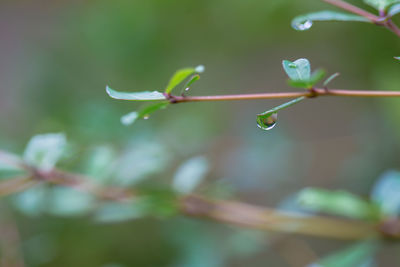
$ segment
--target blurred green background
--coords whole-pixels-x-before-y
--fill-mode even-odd
[[[290,199],[301,189],[308,186],[347,190],[356,194],[367,196],[378,176],[386,170],[398,168],[400,151],[400,99],[376,99],[322,98],[307,100],[280,113],[278,123],[274,130],[266,132],[256,127],[256,114],[283,102],[278,100],[178,104],[127,127],[120,123],[121,116],[138,108],[140,104],[109,99],[105,92],[106,84],[120,91],[162,90],[173,72],[178,68],[203,64],[207,70],[189,92],[190,95],[204,95],[288,91],[287,79],[281,67],[282,59],[309,58],[314,69],[322,66],[328,73],[340,72],[341,76],[332,83],[332,87],[345,89],[398,90],[400,65],[392,58],[399,55],[400,40],[387,30],[364,23],[317,23],[310,31],[298,32],[289,27],[291,19],[299,14],[326,9],[336,9],[316,0],[294,1],[239,0],[195,1],[174,0],[54,1],[3,1],[0,6],[0,147],[20,154],[32,135],[51,132],[65,132],[69,140],[71,157],[62,168],[85,173],[85,162],[96,149],[105,149],[113,155],[127,155],[128,167],[125,175],[132,183],[169,184],[178,166],[187,159],[203,155],[210,164],[210,170],[198,191],[216,196],[229,196],[249,203],[271,207],[290,207]],[[313,260],[351,244],[346,242],[254,232],[179,216],[167,219],[145,218],[107,224],[95,222],[85,216],[69,217],[48,215],[27,216],[4,202],[3,208],[14,218],[19,230],[24,258],[27,266],[281,266],[304,266]],[[399,246],[391,243],[378,257],[379,267],[398,261]],[[362,1],[351,1],[360,6]]]

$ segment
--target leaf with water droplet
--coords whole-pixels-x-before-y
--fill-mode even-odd
[[[400,0],[364,0],[364,4],[365,3],[371,6],[380,11],[385,11],[391,6],[396,3],[400,3]]]
[[[161,92],[157,91],[152,91],[132,92],[119,92],[112,89],[108,86],[107,85],[106,90],[107,94],[112,98],[120,100],[144,101],[165,100],[166,100],[165,96]]]
[[[135,111],[127,114],[121,117],[121,123],[125,125],[126,126],[128,126],[132,124],[138,119],[142,118],[143,119],[148,119],[150,116],[150,114],[160,109],[163,109],[167,107],[170,103],[168,101],[164,101],[162,102],[161,102],[146,106],[138,111]]]
[[[293,105],[305,99],[305,97],[300,97],[295,99],[262,113],[257,115],[257,126],[262,129],[265,130],[270,130],[275,127],[275,126],[277,122],[277,116],[278,116],[277,112],[288,107]]]
[[[183,87],[185,91],[188,91],[189,90],[191,85],[200,79],[200,75],[196,74],[194,75],[193,75],[185,85],[184,87]]]
[[[165,93],[170,94],[174,88],[186,79],[191,75],[197,73],[195,72],[200,73],[204,71],[204,66],[200,65],[195,68],[186,68],[176,71],[170,80],[165,90]]]
[[[349,21],[368,22],[372,22],[367,19],[363,17],[351,14],[341,12],[329,11],[321,11],[319,12],[311,13],[295,17],[292,21],[291,26],[296,30],[302,31],[310,29],[313,24],[314,21]]]
[[[326,87],[329,83],[340,75],[340,73],[335,73],[333,74],[326,79],[323,84],[324,87]]]
[[[311,69],[310,62],[307,60],[309,59],[301,58],[293,62],[292,62],[288,60],[283,60],[282,64],[285,71],[291,80],[298,80],[302,81],[310,79],[311,73]]]

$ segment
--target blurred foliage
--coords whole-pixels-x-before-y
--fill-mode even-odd
[[[118,204],[94,199],[91,195],[52,185],[38,185],[20,194],[3,199],[0,208],[0,232],[7,232],[3,222],[11,220],[20,231],[20,248],[27,266],[263,266],[296,266],[292,262],[318,263],[323,266],[390,266],[397,261],[399,247],[390,243],[383,247],[374,260],[368,261],[373,254],[369,244],[362,243],[340,253],[351,243],[299,237],[290,240],[280,236],[234,228],[203,221],[195,221],[175,216],[173,184],[177,192],[195,191],[215,197],[236,198],[255,204],[274,206],[290,201],[304,186],[323,188],[329,209],[335,210],[343,200],[337,190],[353,192],[344,199],[363,207],[353,214],[378,206],[380,216],[398,216],[399,202],[397,195],[398,171],[391,171],[376,179],[386,170],[399,169],[400,136],[398,99],[320,99],[291,107],[291,111],[280,114],[280,126],[269,132],[260,131],[255,124],[254,115],[280,103],[276,101],[224,103],[195,103],[172,106],[165,111],[152,114],[151,119],[138,121],[128,128],[120,123],[120,116],[139,109],[137,104],[109,99],[104,90],[106,85],[126,91],[164,89],[170,73],[180,67],[204,64],[208,68],[200,83],[193,84],[188,94],[197,95],[235,93],[272,92],[289,89],[285,82],[286,77],[280,66],[281,59],[309,58],[316,66],[324,66],[328,73],[340,71],[342,75],[331,83],[332,88],[398,90],[400,64],[392,57],[398,54],[399,40],[389,32],[368,23],[318,23],[307,32],[296,32],[290,26],[292,19],[300,14],[330,7],[318,1],[207,0],[203,1],[165,0],[131,1],[47,1],[2,1],[0,11],[0,31],[2,35],[0,73],[0,148],[22,155],[29,162],[45,170],[58,163],[59,168],[88,175],[101,184],[141,188],[148,195],[131,203]],[[66,133],[69,143],[64,145],[64,134],[53,135],[52,151],[43,152],[45,145],[34,145],[47,133]],[[0,178],[13,177],[22,173],[0,161]],[[305,208],[296,203],[291,208],[301,211]],[[342,265],[331,265],[336,260],[347,261]],[[339,250],[339,255],[317,260],[325,255],[333,255]],[[191,175],[192,181],[183,180],[182,175]],[[296,247],[286,253],[282,247]],[[361,6],[363,1],[349,1]]]

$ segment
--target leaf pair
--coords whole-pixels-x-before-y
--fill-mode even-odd
[[[164,93],[157,91],[128,92],[122,92],[116,91],[107,86],[106,89],[107,94],[112,98],[120,100],[141,101],[159,101],[164,100],[163,102],[150,105],[143,108],[138,111],[132,112],[125,115],[121,118],[121,122],[125,125],[129,125],[133,123],[140,118],[146,118],[152,113],[160,109],[166,108],[169,104],[167,96],[169,96],[174,89],[180,84],[186,80],[187,80],[184,86],[184,90],[188,90],[193,83],[200,79],[199,73],[202,73],[204,70],[204,66],[200,65],[195,68],[186,68],[178,70],[174,74],[171,78],[165,89]]]
[[[286,60],[282,62],[284,70],[289,77],[290,78],[289,83],[291,86],[303,88],[310,89],[325,76],[325,72],[322,70],[317,70],[311,74],[311,69],[310,62],[306,59],[302,58],[293,62]]]

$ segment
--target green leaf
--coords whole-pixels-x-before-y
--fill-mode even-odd
[[[165,90],[165,93],[170,94],[174,88],[186,79],[191,75],[197,72],[200,73],[204,71],[204,66],[201,65],[195,68],[189,68],[181,69],[175,72],[175,73],[170,80]]]
[[[13,205],[21,212],[29,216],[36,216],[40,215],[44,211],[45,203],[47,203],[46,198],[47,189],[44,184],[39,184],[20,193],[13,196],[12,201]]]
[[[400,14],[400,4],[396,4],[392,6],[391,6],[389,10],[388,11],[388,17],[392,17],[398,14],[399,12]]]
[[[314,21],[351,21],[366,22],[370,22],[369,20],[365,18],[360,16],[347,13],[331,11],[321,11],[319,12],[311,13],[295,17],[292,21],[291,23],[292,27],[296,30],[302,31],[310,29],[312,26]]]
[[[132,92],[119,92],[112,89],[108,86],[107,85],[106,90],[107,94],[112,98],[120,100],[142,101],[166,100],[165,96],[161,92],[157,91],[152,91]]]
[[[313,264],[309,265],[309,267],[343,267],[366,266],[372,266],[368,264],[371,263],[374,254],[378,248],[378,244],[377,244],[372,241],[364,241],[366,242],[359,243],[350,247],[346,249],[332,254],[328,256]]]
[[[23,162],[21,158],[19,156],[6,152],[0,151],[0,171],[6,171],[21,170]]]
[[[305,99],[305,97],[300,97],[298,98],[293,100],[276,107],[269,110],[263,113],[257,115],[257,126],[262,129],[265,130],[270,130],[275,127],[275,126],[277,122],[277,112],[280,110],[284,109],[297,103]]]
[[[184,88],[185,90],[189,89],[191,85],[200,79],[200,75],[196,74],[194,75],[193,75],[185,85]]]
[[[137,205],[135,205],[137,200],[126,203],[107,203],[103,205],[97,209],[94,215],[94,219],[98,222],[105,223],[114,223],[126,221],[141,218],[146,215],[144,210]]]
[[[205,157],[199,156],[201,157],[195,157],[190,159],[185,162],[180,166],[175,174],[173,182],[173,187],[177,192],[186,194],[192,192],[196,187],[205,177],[209,169],[209,163]]]
[[[325,76],[325,71],[324,71],[320,69],[320,70],[315,71],[308,80],[290,80],[288,81],[289,85],[293,86],[294,87],[305,88],[309,89],[311,88]]]
[[[396,59],[400,61],[400,57],[393,57]]]
[[[396,3],[399,3],[400,1],[400,0],[364,0],[365,3],[371,6],[380,11],[384,11],[388,9],[387,8]]]
[[[387,216],[395,216],[400,215],[400,172],[396,171],[388,171],[383,174],[375,184],[371,193],[371,200],[379,206],[382,213]]]
[[[147,119],[151,113],[152,113],[160,109],[163,109],[167,107],[170,103],[166,101],[167,102],[162,102],[153,104],[145,107],[143,108],[139,111],[132,112],[125,115],[121,117],[121,123],[127,126],[132,124],[138,119],[142,118]]]
[[[54,134],[49,134],[37,135],[32,138],[29,142],[25,150],[23,158],[24,158],[25,162],[40,169],[45,170],[49,170],[53,168],[64,154],[65,152],[67,143],[65,135],[61,133]]]
[[[309,61],[306,59],[302,58],[292,62],[287,60],[283,60],[282,64],[285,71],[291,80],[298,81],[302,81],[309,80],[311,75],[311,67]]]
[[[330,191],[312,188],[307,188],[300,192],[297,199],[300,205],[305,208],[315,211],[327,213],[358,219],[375,219],[379,217],[379,212],[376,205],[370,203],[350,193],[343,191]]]
[[[46,211],[51,214],[57,216],[79,216],[89,212],[94,204],[94,196],[84,192],[78,190],[73,188],[63,187],[54,187],[48,191],[48,199],[46,205]]]

